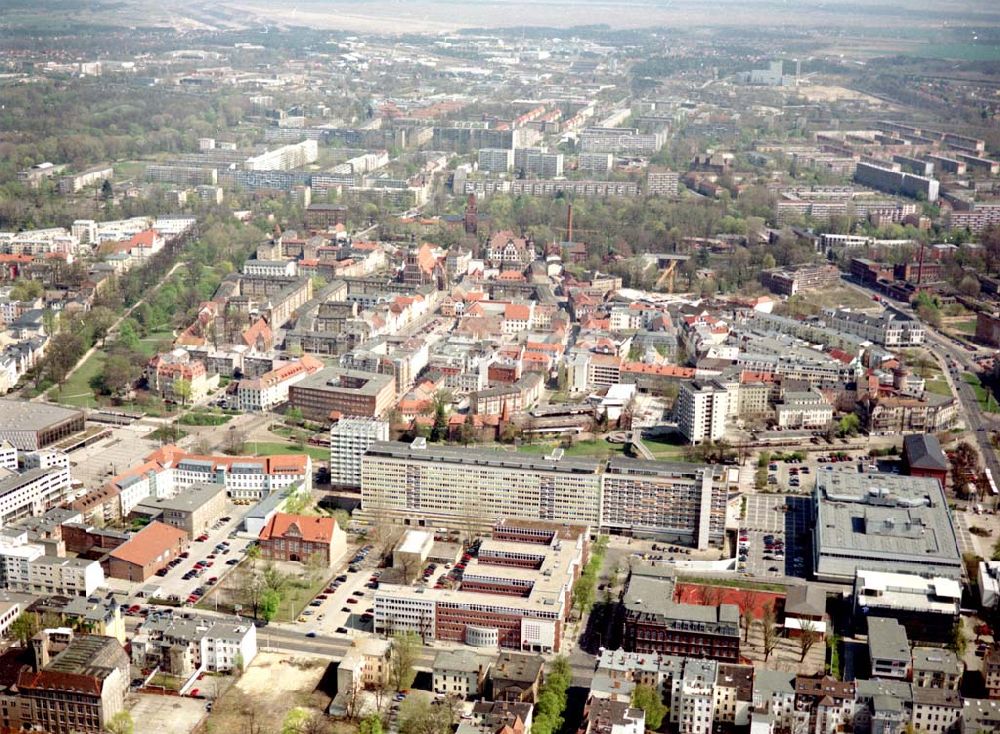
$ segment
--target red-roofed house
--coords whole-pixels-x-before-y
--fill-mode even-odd
[[[328,567],[343,554],[346,548],[346,534],[338,525],[336,519],[329,517],[310,516],[281,513],[276,513],[264,527],[259,536],[259,542],[262,558],[269,560],[304,562],[318,555]]]
[[[254,323],[241,334],[242,341],[249,347],[259,352],[267,352],[271,350],[273,346],[273,333],[267,322],[264,318],[258,318]]]
[[[164,239],[156,230],[150,229],[138,233],[132,236],[128,242],[129,254],[137,258],[147,258],[160,251],[163,247],[165,243]]]

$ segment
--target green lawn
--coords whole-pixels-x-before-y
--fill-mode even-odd
[[[985,412],[996,413],[1000,412],[1000,406],[991,391],[982,386],[980,379],[976,375],[967,372],[962,374],[962,379],[971,386],[975,394],[980,407]]]
[[[950,397],[952,394],[950,387],[945,379],[941,378],[942,379],[936,379],[926,380],[925,385],[926,390],[931,393]]]
[[[48,397],[59,402],[80,407],[95,407],[97,402],[89,383],[92,378],[101,372],[107,355],[101,351],[95,351],[79,368],[61,388],[55,387],[49,391]]]
[[[289,444],[273,442],[266,442],[248,441],[246,445],[246,451],[259,456],[278,455],[300,454],[304,453],[309,455],[315,461],[329,461],[330,455],[330,451],[321,447],[308,445],[301,448],[295,447]]]
[[[954,330],[967,335],[974,335],[976,330],[976,319],[969,319],[965,320],[952,322],[948,325]]]
[[[684,461],[687,447],[682,445],[677,445],[665,442],[655,439],[643,439],[643,444],[649,449],[656,459],[666,461]]]
[[[139,349],[148,357],[153,357],[157,344],[163,341],[173,341],[173,333],[171,329],[167,328],[162,330],[151,332],[146,336],[140,339]]]

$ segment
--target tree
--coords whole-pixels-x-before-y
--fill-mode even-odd
[[[113,187],[110,179],[104,179],[101,185],[100,194],[101,199],[106,202],[110,201],[113,197]]]
[[[114,714],[109,721],[105,724],[105,728],[108,734],[133,734],[135,727],[131,714],[125,710],[121,710]]]
[[[129,355],[121,352],[114,352],[107,357],[102,371],[99,377],[102,387],[108,394],[117,395],[126,393],[138,379],[141,374],[141,365]]]
[[[87,317],[87,324],[91,327],[93,341],[103,343],[107,336],[112,326],[117,319],[115,312],[106,306],[95,306],[89,313]]]
[[[841,418],[838,425],[837,431],[840,436],[852,436],[857,434],[860,429],[861,424],[860,419],[857,414],[852,413],[848,413]]]
[[[192,385],[190,380],[183,378],[176,378],[172,384],[172,391],[175,397],[180,401],[182,405],[186,405],[192,394]]]
[[[814,623],[810,620],[801,620],[800,633],[798,639],[800,650],[800,662],[803,662],[809,651],[815,644],[820,639],[820,635]]]
[[[281,594],[277,591],[273,589],[267,589],[265,588],[260,595],[259,610],[260,618],[269,622],[275,619],[278,613],[282,599]]]
[[[775,610],[772,604],[768,604],[765,608],[763,617],[760,622],[762,629],[764,656],[765,663],[769,658],[770,654],[776,649],[779,641]]]
[[[408,630],[394,633],[391,642],[389,676],[391,684],[397,692],[409,689],[412,685],[416,675],[415,667],[423,644],[421,638],[417,633]]]
[[[359,725],[359,734],[383,734],[383,729],[381,717],[376,714],[371,714],[361,721]]]
[[[645,723],[647,730],[655,730],[659,729],[668,710],[661,698],[659,691],[651,685],[639,684],[633,690],[631,701],[632,705],[643,710],[645,714]]]
[[[83,354],[85,350],[82,340],[79,334],[69,330],[59,331],[49,342],[45,363],[45,371],[48,377],[57,384],[62,385],[69,373]]]
[[[287,576],[278,569],[274,564],[269,562],[265,564],[262,573],[262,579],[266,590],[274,591],[280,595],[286,588],[289,580]]]
[[[400,734],[446,734],[451,731],[450,714],[446,706],[441,706],[423,696],[408,696],[401,705],[399,712],[399,728]]]
[[[29,642],[39,630],[38,618],[34,614],[25,612],[19,615],[10,625],[10,635],[19,641],[22,647],[26,647]]]
[[[452,401],[452,394],[446,390],[439,390],[434,393],[432,404],[433,412],[433,422],[431,432],[431,441],[440,441],[447,437],[447,411]]]
[[[755,618],[753,613],[757,603],[757,593],[751,589],[746,589],[741,592],[738,603],[741,619],[744,629],[744,644],[748,641],[749,632]]]
[[[965,295],[974,298],[980,295],[980,284],[977,278],[967,274],[958,284],[958,290]]]

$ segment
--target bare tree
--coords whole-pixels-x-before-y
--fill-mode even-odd
[[[720,587],[712,585],[702,585],[700,591],[702,605],[711,606],[719,606],[723,597],[723,593]]]
[[[770,655],[777,647],[779,640],[775,610],[772,604],[768,604],[765,608],[763,617],[761,621],[764,655],[765,662],[768,660]]]
[[[757,593],[750,589],[744,589],[740,595],[738,603],[740,611],[741,621],[744,627],[744,645],[748,642],[749,633],[754,620],[754,612],[757,602]]]
[[[814,623],[810,620],[801,620],[798,640],[800,648],[800,662],[803,662],[809,651],[815,644],[820,639],[820,635]]]

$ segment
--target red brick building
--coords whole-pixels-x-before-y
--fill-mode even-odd
[[[187,534],[182,530],[160,522],[154,521],[137,533],[129,540],[116,548],[109,554],[107,572],[111,577],[133,581],[145,581],[182,553],[188,547],[189,541]]]
[[[346,535],[334,518],[277,513],[270,520],[260,533],[259,542],[262,558],[269,560],[304,562],[318,554],[328,566],[342,555],[346,547]]]
[[[932,434],[913,434],[904,437],[903,450],[903,458],[908,476],[929,477],[937,479],[944,489],[948,471],[948,462],[942,450],[938,439]]]

